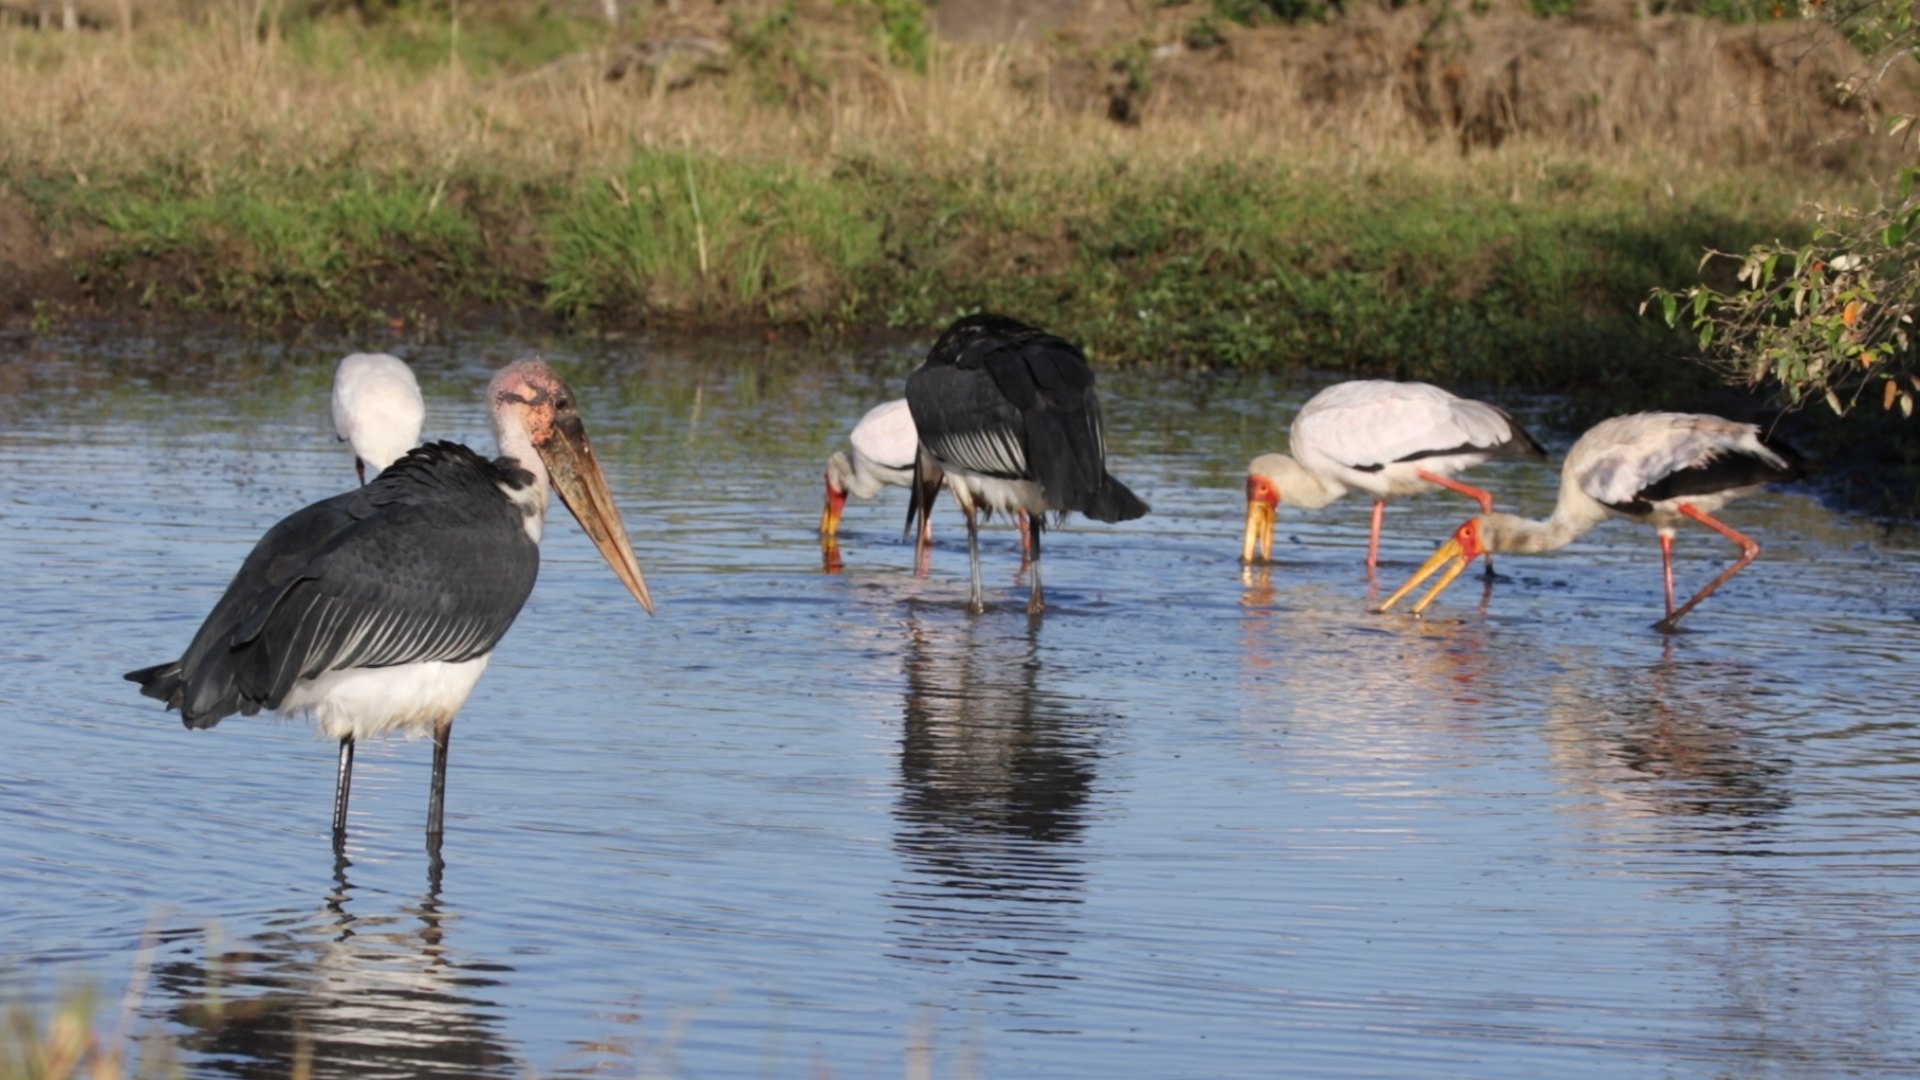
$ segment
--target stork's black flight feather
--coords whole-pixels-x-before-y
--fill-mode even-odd
[[[954,322],[934,345],[923,365],[907,379],[906,396],[922,444],[941,465],[998,479],[1034,481],[1041,488],[1049,511],[1077,511],[1103,523],[1129,520],[1146,514],[1149,506],[1106,472],[1104,437],[1093,372],[1080,350],[1065,340],[1004,316],[979,313]]]
[[[1798,480],[1804,478],[1804,459],[1798,451],[1765,431],[1757,436],[1762,445],[1781,459],[1785,467],[1751,454],[1731,451],[1716,455],[1703,462],[1671,472],[1636,493],[1635,500],[1619,508],[1638,513],[1648,513],[1655,502],[1695,495],[1715,494],[1730,490]]]
[[[538,549],[504,488],[522,489],[533,479],[509,460],[490,461],[463,446],[442,441],[415,449],[366,486],[310,505],[279,522],[259,541],[181,659],[126,674],[144,693],[179,709],[187,727],[208,728],[235,711],[247,716],[279,707],[297,680],[340,669],[385,667],[427,661],[465,662],[490,652],[513,622],[535,583]]]

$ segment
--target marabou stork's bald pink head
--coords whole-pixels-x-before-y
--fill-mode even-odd
[[[541,359],[524,359],[511,364],[496,375],[489,389],[490,407],[503,454],[518,458],[524,466],[531,464],[526,454],[515,452],[524,446],[537,455],[551,484],[619,578],[650,614],[654,609],[637,558],[584,429],[575,396],[562,378]]]

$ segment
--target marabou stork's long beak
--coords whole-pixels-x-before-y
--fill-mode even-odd
[[[650,615],[655,609],[620,515],[582,425],[575,416],[554,426],[552,437],[537,448],[556,491],[619,578]]]
[[[1253,563],[1257,548],[1262,560],[1270,562],[1277,517],[1277,505],[1258,498],[1249,498],[1247,505],[1246,522],[1243,546],[1243,562]]]
[[[1443,566],[1447,569],[1435,584],[1411,610],[1415,614],[1421,614],[1484,550],[1480,543],[1476,520],[1470,520],[1439,548],[1407,582],[1375,609],[1376,614],[1386,612]]]

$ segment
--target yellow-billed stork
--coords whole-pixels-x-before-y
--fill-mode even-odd
[[[931,506],[943,478],[935,465],[928,475],[916,481],[915,460],[920,443],[906,399],[896,399],[873,407],[858,421],[848,436],[852,454],[836,450],[828,459],[825,474],[826,496],[819,527],[823,540],[831,544],[836,538],[841,516],[849,496],[864,499],[874,498],[887,486],[910,488],[917,482],[925,486],[918,499],[910,500],[910,516],[919,505]],[[932,544],[930,517],[922,516],[916,545],[922,552]]]
[[[1803,475],[1799,455],[1755,426],[1704,414],[1649,412],[1611,418],[1591,428],[1568,450],[1558,500],[1551,517],[1541,522],[1506,514],[1483,514],[1464,523],[1409,580],[1376,610],[1385,612],[1444,565],[1447,572],[1411,610],[1422,613],[1474,558],[1487,552],[1538,553],[1559,549],[1611,517],[1619,517],[1653,526],[1661,542],[1667,616],[1655,626],[1666,632],[1676,628],[1678,620],[1759,556],[1760,545],[1711,516],[1723,506],[1770,483],[1794,480]],[[1676,607],[1671,543],[1677,527],[1688,518],[1720,533],[1742,549],[1740,558],[1684,604]]]
[[[1536,442],[1502,409],[1422,383],[1361,379],[1335,384],[1317,393],[1301,409],[1290,426],[1290,455],[1274,453],[1257,456],[1248,467],[1243,562],[1270,561],[1278,508],[1283,499],[1308,509],[1320,509],[1355,488],[1375,496],[1366,567],[1371,578],[1376,569],[1385,503],[1388,499],[1443,487],[1477,500],[1485,513],[1493,509],[1491,493],[1453,479],[1454,475],[1503,453],[1546,456]]]

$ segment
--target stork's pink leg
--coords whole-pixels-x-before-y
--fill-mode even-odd
[[[1742,548],[1742,556],[1702,590],[1657,625],[1658,629],[1670,631],[1676,628],[1677,621],[1713,592],[1757,558],[1761,549],[1757,543],[1709,515],[1683,503],[1677,507],[1680,513],[1718,532]]]
[[[1380,540],[1382,531],[1384,510],[1386,504],[1384,499],[1375,499],[1372,514],[1369,547],[1366,566],[1370,580],[1375,577]]]
[[[1675,585],[1672,550],[1673,539],[1670,534],[1662,533],[1660,539],[1662,553],[1665,594],[1665,609],[1669,620],[1673,619],[1675,604]]]
[[[1415,475],[1424,480],[1444,487],[1475,500],[1479,503],[1482,513],[1492,513],[1494,504],[1491,493],[1483,489],[1419,469]]]
[[[1031,533],[1028,512],[1023,509],[1016,509],[1016,525],[1020,536],[1023,568],[1034,559],[1035,548],[1034,538]]]

